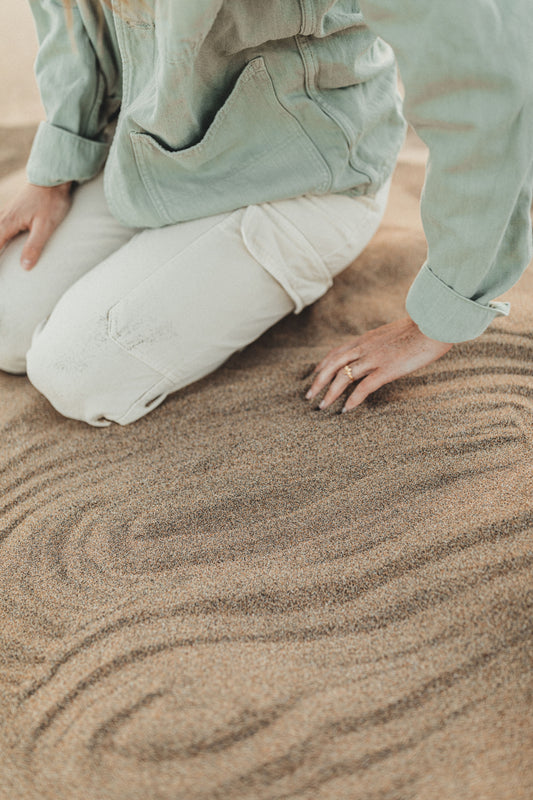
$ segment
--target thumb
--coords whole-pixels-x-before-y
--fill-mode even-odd
[[[50,237],[54,229],[50,222],[40,217],[35,217],[30,226],[30,233],[21,254],[21,266],[26,270],[31,270],[36,264],[46,243]]]

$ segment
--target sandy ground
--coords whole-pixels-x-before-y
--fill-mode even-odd
[[[533,276],[530,269],[506,296],[513,304],[510,318],[498,318],[481,338],[456,346],[437,363],[379,390],[355,414],[317,413],[302,400],[311,367],[335,342],[403,315],[403,298],[425,255],[417,207],[426,154],[414,137],[401,154],[386,219],[367,251],[335,281],[332,291],[298,317],[289,317],[211,376],[169,398],[160,408],[129,428],[94,429],[60,417],[24,378],[0,373],[0,798],[64,800],[412,800],[528,800],[533,797],[532,564]],[[25,5],[0,2],[10,15],[1,37],[14,46],[0,52],[0,161],[7,176],[0,184],[0,199],[20,185],[28,141],[4,130],[33,130],[41,114],[31,75],[34,41]]]

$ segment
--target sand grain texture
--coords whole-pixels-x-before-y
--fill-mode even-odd
[[[320,413],[303,400],[311,367],[334,343],[402,315],[405,293],[425,255],[417,204],[423,176],[423,150],[410,137],[398,166],[386,221],[366,252],[336,280],[333,289],[309,310],[285,320],[210,377],[178,393],[143,420],[127,428],[94,429],[60,417],[24,378],[0,374],[0,567],[0,797],[67,800],[348,800],[527,800],[533,796],[532,654],[532,546],[533,278],[530,269],[506,297],[513,302],[512,317],[497,320],[481,338],[456,346],[437,363],[379,390],[354,414]]]

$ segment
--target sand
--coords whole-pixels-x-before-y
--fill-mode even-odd
[[[96,429],[61,418],[24,378],[0,374],[0,565],[0,797],[4,800],[293,800],[527,800],[533,796],[532,565],[533,274],[530,269],[505,297],[513,304],[510,318],[498,318],[479,339],[456,346],[439,361],[378,391],[354,413],[319,412],[303,400],[311,367],[334,343],[404,315],[404,296],[425,255],[418,211],[426,151],[411,135],[398,164],[386,220],[366,252],[336,280],[331,292],[299,316],[286,319],[211,376],[175,395],[132,427]],[[15,169],[0,184],[0,198],[20,184],[26,143],[0,133],[0,164],[11,158]],[[8,124],[35,127],[36,116]]]

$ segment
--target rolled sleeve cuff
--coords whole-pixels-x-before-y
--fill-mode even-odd
[[[484,305],[461,295],[451,288],[433,273],[427,263],[423,265],[410,288],[406,300],[407,313],[425,335],[435,340],[450,343],[455,343],[473,339],[481,335],[496,316],[509,314],[510,306],[508,302],[492,301]]]
[[[53,186],[72,181],[82,182],[91,179],[100,171],[107,157],[110,144],[87,139],[45,122],[41,122],[35,136],[26,169],[28,181],[33,184],[44,186]]]

